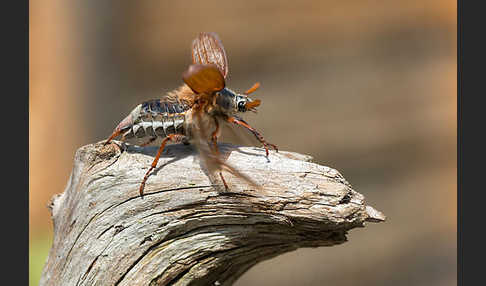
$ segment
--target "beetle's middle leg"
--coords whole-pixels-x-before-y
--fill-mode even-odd
[[[182,142],[182,141],[186,139],[186,136],[178,134],[169,134],[168,136],[163,139],[160,147],[153,162],[152,162],[151,166],[147,172],[146,173],[140,185],[139,191],[140,195],[143,199],[143,191],[150,172],[155,168],[167,142],[170,141],[174,143]]]
[[[212,132],[211,137],[211,142],[212,142],[215,154],[215,156],[219,156],[220,154],[217,144],[218,137],[220,128],[218,120],[215,117],[214,119],[216,127],[215,131]],[[227,189],[228,191],[228,186],[225,180],[221,171],[219,171],[219,175],[224,185],[226,191]]]

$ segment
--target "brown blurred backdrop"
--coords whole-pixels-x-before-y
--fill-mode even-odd
[[[52,240],[52,225],[46,204],[54,194],[63,192],[71,170],[73,157],[77,148],[106,138],[122,118],[135,106],[145,100],[156,98],[181,84],[181,74],[190,62],[190,43],[200,30],[218,32],[227,52],[230,66],[229,87],[243,92],[258,80],[262,84],[255,96],[263,100],[258,115],[247,115],[248,121],[281,149],[312,155],[318,163],[338,169],[369,202],[388,216],[388,222],[350,231],[347,243],[332,248],[301,249],[261,263],[242,276],[237,285],[456,285],[456,92],[457,88],[456,65],[456,1],[447,0],[375,1],[297,1],[283,0],[261,1],[91,1],[31,0],[30,5],[30,50],[29,155],[30,284],[36,286]]]

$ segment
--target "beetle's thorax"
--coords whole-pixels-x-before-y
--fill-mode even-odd
[[[236,93],[231,90],[227,88],[223,89],[217,93],[216,103],[220,109],[224,112],[231,112],[231,113],[235,111],[235,105]]]
[[[245,112],[246,110],[244,106],[247,102],[251,102],[250,98],[243,94],[239,94],[227,88],[223,88],[222,90],[217,93],[216,103],[223,113],[231,114],[235,114],[241,112]]]

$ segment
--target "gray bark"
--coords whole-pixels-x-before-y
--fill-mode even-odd
[[[54,239],[39,285],[230,285],[248,269],[259,262],[301,247],[331,246],[345,242],[348,229],[364,226],[366,221],[373,222],[385,221],[385,215],[365,204],[364,196],[356,192],[337,170],[310,162],[312,157],[290,152],[271,152],[267,160],[263,148],[237,147],[221,143],[220,148],[228,157],[227,162],[257,182],[262,188],[251,187],[244,181],[228,173],[224,174],[229,190],[213,184],[201,167],[193,148],[182,144],[167,146],[154,172],[148,179],[143,199],[139,195],[139,184],[157,152],[157,147],[142,148],[132,145],[125,145],[120,150],[115,143],[105,146],[101,142],[82,147],[76,152],[73,169],[64,193],[55,196],[50,204],[54,228]]]

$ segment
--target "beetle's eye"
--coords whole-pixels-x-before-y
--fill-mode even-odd
[[[238,110],[240,111],[244,111],[245,109],[245,103],[244,101],[240,101],[238,104]]]

